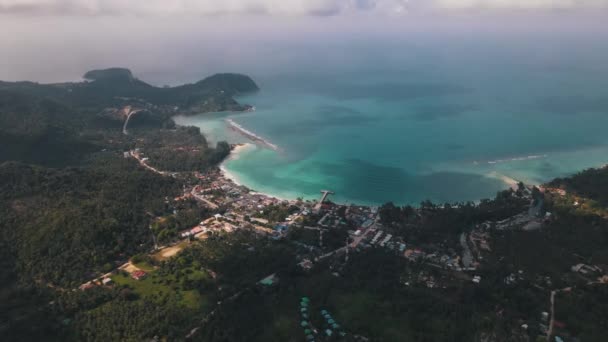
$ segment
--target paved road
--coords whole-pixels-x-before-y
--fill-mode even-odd
[[[134,155],[132,151],[130,151],[129,154],[131,156],[137,160],[141,166],[142,166],[156,173],[165,176],[163,175],[167,175],[167,173],[163,171],[159,171],[159,170],[151,166],[144,162],[142,158],[140,158],[135,155]]]
[[[122,131],[124,135],[128,135],[127,126],[132,116],[143,111],[139,109],[137,110],[130,111],[125,122],[123,126],[123,130]]]
[[[196,198],[196,199],[205,203],[213,209],[217,209],[219,206],[216,204],[199,195],[196,194],[194,188],[191,191],[191,195]]]

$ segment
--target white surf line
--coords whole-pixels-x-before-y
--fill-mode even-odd
[[[509,158],[486,161],[487,164],[496,164],[509,162],[518,161],[522,161],[538,159],[546,158],[548,157],[547,153],[542,155],[530,155],[526,156]],[[477,163],[479,162],[474,162]]]
[[[272,150],[279,151],[279,147],[254,133],[246,129],[231,119],[226,119],[226,121],[232,129],[240,133],[251,140],[262,144],[272,149]]]

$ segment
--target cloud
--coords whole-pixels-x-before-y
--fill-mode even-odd
[[[146,15],[196,14],[201,15],[250,13],[254,14],[285,15],[302,15],[325,16],[351,11],[371,11],[381,9],[398,9],[404,7],[408,0],[174,0],[170,1],[164,0],[0,0],[0,12],[17,13],[62,14],[106,15],[113,14]]]
[[[579,9],[587,9],[608,8],[608,0],[0,0],[0,13],[44,14],[51,15],[205,15],[228,14],[256,14],[298,16],[328,16],[354,12],[365,13],[400,14],[419,11],[474,10],[499,10],[522,9],[530,10]]]
[[[434,0],[434,7],[442,9],[522,9],[526,10],[543,9],[554,10],[581,9],[604,8],[608,7],[608,0]]]

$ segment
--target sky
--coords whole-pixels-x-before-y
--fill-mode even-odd
[[[43,82],[77,80],[88,69],[113,66],[129,67],[137,74],[145,73],[153,82],[170,84],[187,80],[189,72],[193,78],[220,71],[265,72],[279,64],[285,65],[303,55],[325,54],[334,59],[346,58],[343,47],[347,45],[388,43],[405,40],[422,43],[432,39],[450,41],[495,33],[499,39],[524,39],[531,34],[579,36],[584,40],[608,33],[608,0],[172,0],[0,0],[0,79],[11,81],[28,79]]]
[[[356,12],[379,12],[385,14],[401,14],[410,12],[429,11],[480,10],[553,10],[596,9],[608,6],[608,0],[221,0],[175,0],[171,1],[163,0],[0,0],[0,11],[6,13],[25,13],[51,15],[123,15],[127,14],[138,15],[212,15],[233,13],[280,15],[306,15],[319,16],[346,15]]]

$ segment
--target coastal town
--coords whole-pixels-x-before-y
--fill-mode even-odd
[[[522,211],[501,220],[482,222],[461,233],[455,241],[440,241],[429,243],[410,241],[406,235],[398,233],[383,221],[380,207],[336,204],[331,201],[332,191],[320,189],[319,200],[283,200],[253,191],[227,177],[221,168],[213,168],[205,172],[180,173],[161,171],[150,165],[144,150],[136,149],[124,153],[124,158],[133,158],[144,168],[163,176],[184,179],[188,185],[181,196],[165,201],[176,209],[180,202],[193,201],[214,213],[196,225],[180,231],[177,238],[165,246],[159,246],[153,231],[154,249],[149,255],[157,261],[166,260],[177,255],[194,241],[241,231],[250,231],[266,239],[290,241],[297,252],[298,266],[306,273],[317,267],[328,267],[336,277],[340,277],[351,256],[370,250],[381,250],[416,266],[417,271],[401,277],[401,285],[405,287],[423,287],[439,291],[447,289],[460,282],[469,282],[475,286],[483,286],[485,275],[484,264],[493,258],[493,236],[498,233],[513,231],[536,231],[552,220],[552,213],[543,208],[544,194],[559,198],[567,197],[565,190],[522,185],[508,195],[528,203]],[[546,310],[538,311],[538,317],[522,318],[520,328],[524,332],[532,328],[548,340],[557,342],[568,340],[567,326],[556,317],[554,308],[557,294],[587,284],[608,284],[608,270],[602,265],[580,263],[569,265],[572,273],[561,280],[529,275],[525,270],[516,270],[504,276],[503,286],[507,288],[519,283],[530,283],[548,298]],[[115,270],[82,285],[80,289],[85,290],[95,286],[114,286],[115,280],[125,275],[138,282],[154,271],[154,267],[136,262],[132,259]],[[316,329],[308,317],[308,299],[303,296],[301,305],[302,313],[301,323],[306,341],[324,341],[345,336],[349,333],[329,316],[326,328]],[[257,286],[270,287],[280,279],[273,273],[259,280]],[[414,215],[423,215],[424,208],[414,209]],[[355,340],[365,341],[366,337],[350,335]],[[554,283],[561,284],[557,290]],[[326,310],[320,314],[328,315]],[[565,282],[572,285],[562,286]]]

